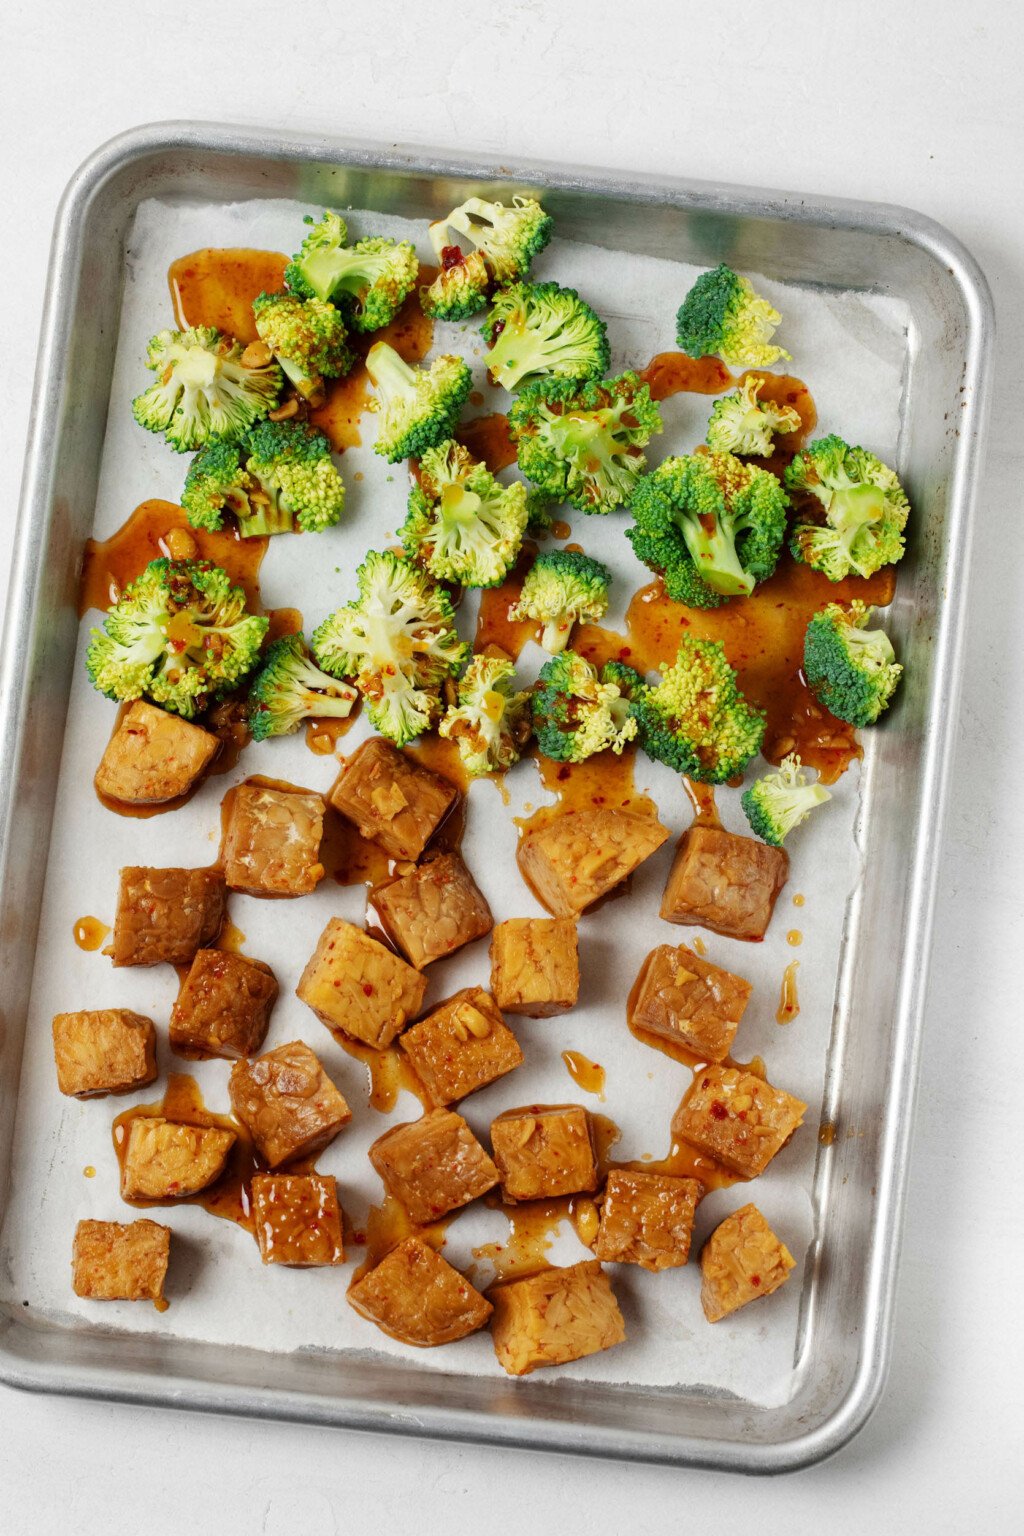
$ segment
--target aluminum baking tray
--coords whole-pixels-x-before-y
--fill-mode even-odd
[[[969,539],[991,349],[992,311],[986,281],[970,255],[943,228],[902,209],[623,173],[586,172],[246,128],[174,123],[135,129],[101,148],[72,178],[55,229],[0,673],[0,751],[6,765],[0,834],[0,1208],[10,1194],[11,1149],[37,928],[77,634],[76,595],[82,549],[91,530],[116,339],[126,235],[140,200],[155,197],[220,202],[260,198],[300,199],[311,205],[360,206],[424,220],[473,192],[535,191],[557,217],[560,236],[618,250],[710,264],[723,260],[782,282],[892,296],[909,313],[899,465],[910,486],[916,516],[890,622],[909,675],[898,707],[865,760],[858,836],[865,868],[847,915],[821,1118],[858,1129],[819,1150],[814,1177],[814,1237],[805,1265],[794,1391],[784,1405],[765,1409],[740,1397],[564,1380],[518,1381],[422,1371],[401,1361],[330,1353],[279,1354],[165,1338],[63,1328],[12,1305],[0,1308],[0,1379],[15,1386],[103,1398],[752,1472],[787,1471],[819,1460],[842,1446],[864,1423],[884,1389],[916,1073],[923,1022],[935,867],[957,698]]]

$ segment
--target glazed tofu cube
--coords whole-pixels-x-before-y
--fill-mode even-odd
[[[491,1305],[463,1276],[423,1241],[412,1236],[396,1246],[377,1266],[348,1290],[349,1305],[388,1335],[404,1343],[419,1347],[431,1347],[455,1341],[481,1328],[491,1315]]]
[[[493,1162],[462,1116],[441,1107],[423,1115],[419,1120],[397,1125],[378,1138],[369,1149],[369,1159],[380,1176],[388,1193],[402,1204],[413,1224],[424,1226],[484,1195],[498,1183],[499,1175]]]
[[[221,853],[227,887],[257,897],[295,897],[311,893],[325,874],[319,858],[325,808],[321,795],[303,790],[285,790],[245,782],[232,791],[226,807],[227,817]]]
[[[345,1260],[341,1216],[334,1177],[321,1175],[258,1174],[252,1178],[252,1209],[256,1235],[263,1263],[275,1263],[293,1267],[314,1267],[340,1265]]]
[[[121,1195],[124,1200],[170,1200],[188,1197],[212,1184],[222,1173],[236,1138],[233,1132],[224,1129],[175,1123],[160,1117],[140,1117],[131,1121],[121,1168]]]
[[[403,1034],[399,1043],[408,1056],[418,1077],[435,1105],[446,1105],[461,1099],[522,1064],[523,1056],[516,1038],[508,1028],[489,994],[478,986],[462,990],[443,1002],[432,1012]]]
[[[329,1029],[379,1049],[389,1045],[421,1007],[426,986],[424,977],[383,944],[349,922],[331,918],[300,978],[296,993]]]
[[[491,990],[498,1005],[503,1011],[537,1018],[554,1016],[570,1010],[577,1001],[580,983],[577,928],[574,919],[563,917],[550,919],[523,918],[506,920],[495,927],[490,948],[491,970]]]
[[[687,926],[698,926],[748,942],[762,940],[768,927],[777,898],[788,877],[789,861],[786,850],[716,828],[693,826],[682,835],[664,894],[660,914],[665,921]]]
[[[73,1248],[73,1291],[80,1297],[95,1300],[150,1300],[157,1303],[163,1302],[163,1288],[169,1259],[170,1229],[147,1218],[126,1224],[84,1219],[77,1224]]]
[[[459,797],[457,787],[381,738],[370,738],[349,757],[329,795],[330,803],[356,826],[364,837],[376,842],[393,858],[416,861]]]
[[[448,853],[425,863],[404,876],[377,887],[370,893],[369,904],[377,914],[384,932],[416,968],[420,969],[489,933],[493,925],[493,919],[488,905],[459,853]]]
[[[746,1179],[759,1175],[801,1124],[807,1105],[752,1073],[741,1069],[712,1066],[699,1071],[672,1119],[672,1133]]]
[[[752,990],[749,982],[703,959],[685,945],[674,947],[663,944],[652,951],[644,962],[628,1001],[628,1021],[632,1028],[683,1046],[706,1061],[721,1061],[728,1054]]]
[[[707,1321],[715,1323],[758,1297],[769,1295],[784,1284],[796,1264],[792,1256],[754,1204],[747,1204],[724,1220],[714,1231],[704,1245],[700,1258],[702,1279],[701,1302]]]
[[[175,868],[161,869],[130,866],[120,870],[119,893],[110,953],[115,967],[154,965],[160,963],[188,965],[199,950],[216,941],[224,919],[226,887],[220,870]]]
[[[585,1261],[569,1267],[548,1269],[531,1276],[496,1286],[490,1293],[493,1304],[492,1337],[497,1360],[509,1375],[524,1376],[539,1367],[565,1364],[613,1347],[626,1339],[624,1322],[608,1278],[597,1261]]]
[[[274,1168],[300,1157],[313,1157],[329,1144],[352,1117],[346,1101],[326,1073],[315,1053],[304,1042],[294,1041],[278,1047],[252,1061],[238,1061],[231,1070],[229,1092],[233,1113],[245,1128],[268,1165]]]
[[[234,952],[205,949],[196,954],[171,1011],[169,1038],[172,1049],[182,1056],[237,1058],[250,1056],[260,1049],[267,1031],[271,1010],[278,995],[278,984],[269,965]]]
[[[569,811],[525,835],[519,843],[517,859],[522,876],[539,901],[555,916],[570,917],[578,915],[623,881],[665,842],[670,833],[655,817],[622,810]]]
[[[150,1019],[126,1009],[107,1009],[59,1014],[52,1021],[53,1042],[60,1093],[81,1098],[132,1091],[153,1082],[157,1075],[155,1055],[155,1028]]]
[[[502,1181],[503,1197],[509,1203],[548,1198],[597,1189],[598,1176],[589,1115],[583,1107],[574,1105],[554,1106],[535,1106],[505,1111],[491,1125],[491,1137],[494,1156]]]
[[[137,701],[130,706],[107,745],[94,779],[96,789],[103,796],[126,804],[158,804],[183,797],[207,769],[221,746],[216,736],[194,724],[143,701]]]
[[[597,1259],[604,1262],[632,1263],[654,1272],[684,1265],[688,1262],[693,1223],[697,1204],[705,1190],[696,1179],[625,1169],[613,1169],[608,1176],[601,1208],[600,1226],[594,1251]]]

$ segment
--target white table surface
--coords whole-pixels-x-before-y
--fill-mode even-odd
[[[1,310],[7,447],[0,459],[0,591],[6,582],[51,222],[64,183],[94,146],[130,125],[173,117],[252,122],[805,190],[909,204],[949,226],[978,257],[993,287],[1000,330],[994,407],[972,571],[973,610],[941,889],[890,1386],[862,1435],[827,1465],[779,1480],[760,1481],[90,1404],[0,1391],[0,1529],[12,1536],[116,1536],[141,1530],[148,1536],[333,1536],[334,1532],[452,1530],[641,1533],[726,1523],[742,1530],[1011,1533],[1022,1529],[1021,1286],[1024,1258],[1020,1084],[1022,1007],[1020,758],[1022,722],[1021,532],[1024,456],[1018,360],[1024,350],[1022,10],[1013,0],[976,7],[943,0],[795,0],[789,5],[692,5],[683,0],[522,0],[274,6],[263,0],[184,0],[176,9],[154,0],[7,0],[0,99],[0,227],[7,259]]]

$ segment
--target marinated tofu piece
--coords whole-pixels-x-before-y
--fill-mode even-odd
[[[700,1255],[702,1280],[701,1301],[707,1321],[715,1323],[758,1297],[769,1295],[785,1283],[796,1264],[792,1256],[754,1204],[747,1204],[724,1220],[706,1241]]]
[[[490,909],[459,853],[447,853],[427,862],[404,876],[376,887],[370,893],[369,904],[375,911],[386,934],[416,968],[420,969],[489,933],[494,925]]]
[[[269,1023],[270,1013],[278,995],[278,984],[271,968],[263,962],[232,952],[204,949],[197,953],[172,1009],[169,1036],[172,1049],[184,1056],[211,1056],[235,1059],[254,1055],[262,1046]]]
[[[121,1196],[126,1200],[172,1200],[190,1196],[212,1184],[221,1174],[236,1138],[233,1132],[224,1129],[175,1123],[160,1117],[140,1117],[131,1121],[121,1172]]]
[[[296,993],[329,1029],[379,1049],[389,1045],[421,1008],[426,985],[424,977],[386,946],[346,920],[330,919],[299,981]]]
[[[705,960],[686,946],[660,945],[645,959],[626,1008],[630,1026],[687,1048],[704,1060],[718,1062],[728,1055],[752,990],[750,982]]]
[[[500,1181],[497,1168],[464,1119],[450,1110],[439,1108],[423,1115],[418,1121],[399,1124],[386,1132],[370,1146],[368,1156],[389,1194],[401,1203],[413,1224],[424,1226],[486,1193]]]
[[[535,1105],[506,1111],[491,1123],[491,1136],[494,1158],[500,1174],[504,1199],[508,1204],[595,1190],[599,1181],[589,1115],[584,1107],[576,1105],[547,1106]]]
[[[169,1258],[170,1228],[147,1219],[141,1219],[128,1224],[90,1220],[79,1221],[76,1228],[73,1249],[73,1290],[79,1297],[100,1301],[123,1300],[127,1301],[148,1300],[158,1303],[163,1302],[163,1289]]]
[[[419,1347],[431,1347],[455,1341],[481,1328],[492,1314],[491,1304],[455,1269],[423,1241],[411,1236],[396,1247],[372,1270],[350,1288],[347,1294],[349,1304],[362,1316],[399,1342]]]
[[[786,850],[716,828],[693,826],[682,835],[663,897],[660,914],[665,921],[686,926],[699,926],[724,935],[748,941],[762,941],[769,925],[777,898],[788,877],[789,859]]]
[[[685,1265],[688,1260],[696,1207],[705,1190],[696,1179],[625,1169],[613,1169],[608,1175],[602,1204],[599,1230],[594,1252],[597,1259],[604,1262],[632,1263],[654,1272]]]
[[[345,1260],[341,1215],[334,1177],[318,1174],[304,1175],[259,1174],[252,1178],[252,1209],[256,1235],[263,1263],[275,1263],[293,1267],[315,1267],[341,1265]]]
[[[580,982],[577,927],[573,918],[561,917],[550,919],[519,918],[506,920],[495,927],[490,948],[492,993],[501,1011],[538,1018],[560,1015],[576,1005]]]
[[[468,987],[453,995],[402,1035],[400,1044],[435,1106],[454,1103],[522,1064],[523,1056],[517,1040],[505,1023],[491,996],[480,987]]]
[[[807,1105],[750,1072],[738,1068],[711,1066],[699,1071],[672,1119],[672,1133],[740,1175],[750,1179],[760,1174],[801,1123]]]
[[[329,795],[330,803],[354,824],[364,837],[377,843],[394,859],[416,861],[459,797],[457,787],[381,738],[370,738],[349,757]]]
[[[261,1155],[272,1169],[300,1157],[313,1157],[329,1144],[352,1117],[346,1101],[327,1074],[314,1052],[302,1041],[294,1041],[278,1047],[251,1061],[238,1061],[231,1070],[229,1093],[234,1115],[246,1129]]]
[[[544,1270],[534,1275],[495,1286],[489,1293],[494,1309],[491,1329],[496,1358],[507,1373],[514,1376],[527,1375],[539,1367],[566,1364],[620,1344],[626,1339],[624,1322],[609,1281],[599,1262],[590,1260],[569,1267]]]
[[[222,859],[226,883],[230,889],[259,897],[295,897],[311,893],[325,874],[319,856],[325,810],[323,797],[311,791],[279,789],[247,782],[232,790],[226,804],[226,822],[222,846]]]
[[[95,787],[100,794],[126,804],[160,804],[184,796],[209,767],[220,748],[220,741],[216,736],[194,724],[140,700],[131,705],[108,743],[94,778]]]
[[[539,901],[555,916],[570,917],[578,915],[632,874],[635,869],[667,840],[670,832],[654,817],[623,810],[568,811],[521,838],[516,859],[524,879]]]
[[[215,942],[220,932],[225,912],[226,887],[222,873],[215,869],[153,868],[131,866],[121,869],[112,944],[108,951],[115,967],[143,966],[167,963],[180,966],[190,964],[197,951]]]
[[[132,1091],[153,1082],[157,1075],[155,1055],[156,1036],[152,1020],[126,1009],[106,1009],[59,1014],[52,1021],[53,1042],[60,1093],[81,1098]]]

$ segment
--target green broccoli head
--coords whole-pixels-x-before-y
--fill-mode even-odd
[[[675,662],[662,673],[661,683],[634,693],[631,707],[638,721],[641,744],[649,755],[694,780],[709,783],[723,783],[741,772],[761,747],[767,717],[749,704],[738,688],[736,675],[729,663],[722,642],[683,636]]]
[[[485,307],[491,280],[483,253],[475,250],[465,255],[457,245],[444,245],[439,254],[439,272],[431,284],[420,288],[420,300],[424,313],[436,319],[453,322],[470,318]]]
[[[294,732],[303,720],[309,718],[348,718],[358,697],[357,689],[329,676],[314,664],[301,633],[279,637],[269,648],[249,691],[249,724],[252,737],[257,741]]]
[[[148,346],[146,366],[157,374],[157,381],[132,401],[132,412],[138,424],[151,432],[163,432],[169,444],[181,453],[203,447],[213,437],[236,439],[277,404],[282,382],[281,371],[275,361],[260,367],[245,367],[242,362],[243,348],[239,342],[211,327],[197,327],[181,331],[163,330],[151,339]]]
[[[789,832],[805,820],[814,808],[830,800],[831,794],[818,783],[808,783],[799,755],[791,754],[784,758],[778,769],[759,778],[741,797],[741,803],[753,832],[764,841],[775,846],[781,846]]]
[[[556,761],[577,763],[608,748],[618,755],[637,734],[638,727],[629,699],[614,681],[602,681],[592,663],[571,650],[564,650],[545,664],[540,671],[533,698],[533,720],[539,751]]]
[[[305,222],[312,226],[301,247],[283,274],[287,287],[300,296],[337,304],[355,330],[369,332],[389,324],[415,283],[418,273],[418,262],[413,244],[380,237],[367,238],[347,247],[347,228],[338,215],[326,211],[319,222],[307,215]]]
[[[739,389],[717,400],[713,407],[706,434],[706,443],[715,452],[765,457],[773,452],[773,433],[787,434],[800,428],[801,414],[793,407],[781,406],[771,400],[762,402],[758,398],[764,383],[763,379],[748,374],[742,381]]]
[[[702,274],[689,291],[677,313],[677,345],[689,356],[717,355],[730,366],[768,368],[780,358],[789,359],[790,354],[770,341],[782,316],[765,300],[759,297],[748,279],[737,274],[724,263],[715,269]]]
[[[514,663],[504,657],[481,654],[473,656],[457,686],[457,704],[449,707],[439,725],[439,735],[455,741],[466,770],[473,776],[504,771],[519,760],[521,749],[531,733],[530,693],[514,691]]]
[[[497,293],[482,332],[489,346],[484,359],[493,382],[513,391],[523,383],[547,377],[583,381],[600,378],[608,366],[610,354],[604,322],[574,291],[551,282],[539,284],[518,283]]]
[[[630,701],[641,696],[647,685],[643,676],[634,668],[619,660],[610,660],[602,667],[600,675],[602,683],[611,683],[618,687],[621,695]]]
[[[832,714],[856,726],[873,724],[888,706],[904,669],[896,660],[893,645],[883,629],[867,629],[873,609],[856,600],[847,610],[836,604],[830,604],[813,616],[806,630],[804,646],[804,676],[819,702]]]
[[[542,624],[541,645],[553,655],[565,650],[573,625],[578,622],[598,622],[607,611],[611,573],[605,565],[579,551],[555,550],[539,554],[527,575],[518,601],[509,608],[508,617],[514,620],[531,620]]]
[[[516,195],[509,206],[477,197],[470,198],[438,223],[444,235],[434,233],[438,225],[431,226],[432,240],[443,238],[447,244],[450,229],[468,238],[484,256],[496,284],[503,285],[517,281],[527,276],[534,257],[548,244],[554,223],[535,199]]]
[[[803,520],[794,525],[790,545],[794,556],[836,582],[852,574],[865,577],[902,558],[905,547],[903,536],[910,506],[896,473],[865,449],[849,445],[835,434],[815,441],[795,457],[786,470],[785,482],[791,490],[815,495],[824,510],[824,524]]]
[[[490,587],[501,583],[519,553],[527,518],[527,492],[521,481],[503,487],[482,463],[475,462],[464,446],[450,439],[425,452],[419,464],[418,479],[410,491],[407,520],[399,532],[406,553],[421,562],[433,577],[471,587]]]
[[[643,449],[654,434],[662,430],[660,412],[637,375],[628,372],[614,379],[580,385],[570,380],[550,379],[526,386],[510,408],[508,419],[520,469],[539,489],[557,501],[566,502],[587,513],[610,513],[627,502],[646,465]]]
[[[145,695],[166,709],[191,719],[219,696],[236,686],[254,666],[269,622],[266,617],[247,613],[243,589],[233,586],[225,570],[205,561],[174,561],[163,559],[151,562],[136,580],[128,585],[105,619],[102,629],[92,629],[85,664],[93,686],[110,698],[129,702]]]
[[[379,342],[370,347],[365,365],[378,394],[371,406],[379,415],[378,437],[373,449],[391,462],[407,457],[420,457],[430,448],[451,437],[454,426],[470,391],[472,380],[471,370],[462,358],[447,354],[439,357],[428,367],[416,368],[409,365],[387,343]]]
[[[262,422],[251,429],[240,442],[214,441],[192,461],[183,489],[182,504],[191,525],[213,531],[222,527],[227,513],[234,515],[241,537],[263,537],[291,531],[295,525],[307,532],[319,532],[339,522],[345,502],[344,485],[331,456],[330,443],[324,434],[307,424],[294,421]]]
[[[284,373],[304,399],[314,399],[322,393],[324,378],[339,377],[348,372],[354,361],[354,354],[348,343],[348,334],[342,315],[333,305],[314,297],[304,299],[292,293],[282,292],[272,294],[262,293],[253,301],[253,315],[258,335],[274,354]]]

